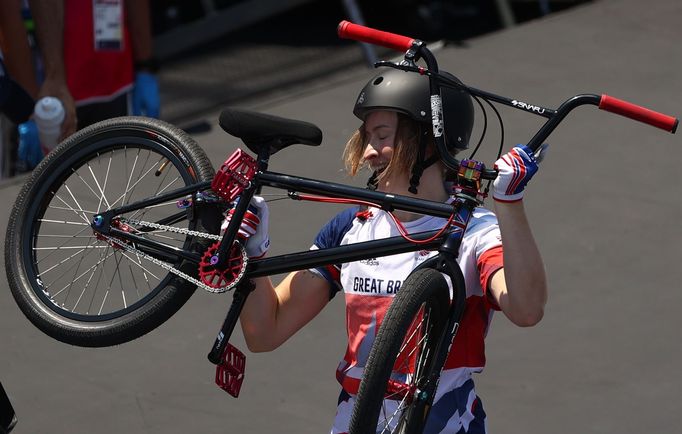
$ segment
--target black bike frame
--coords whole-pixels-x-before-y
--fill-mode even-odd
[[[447,204],[378,192],[350,186],[266,171],[257,175],[254,181],[254,187],[267,186],[288,191],[291,197],[295,199],[295,193],[307,193],[328,197],[349,199],[374,203],[386,211],[400,210],[446,218],[455,213],[454,224],[459,234],[470,217],[470,210],[457,201],[452,204]],[[443,241],[447,233],[427,243],[413,243],[400,236],[333,248],[298,252],[270,257],[249,262],[247,270],[249,276],[256,277],[277,274],[340,262],[346,262],[425,249],[436,249]],[[101,233],[114,236],[151,249],[165,259],[181,257],[198,263],[200,259],[199,255],[162,243],[137,236],[110,226],[110,222],[115,216],[184,197],[210,188],[210,182],[204,182],[191,185],[151,198],[109,210],[100,214],[104,223],[92,228]],[[433,237],[438,231],[430,231],[411,235],[413,239],[420,241]],[[223,239],[223,244],[231,245],[230,238]],[[244,197],[245,191],[240,202],[248,202],[249,197]],[[240,222],[238,210],[235,221]]]
[[[256,184],[273,187],[289,191],[292,196],[294,192],[309,193],[329,197],[352,199],[375,203],[386,211],[401,210],[447,218],[455,212],[455,231],[450,231],[426,243],[414,243],[400,236],[332,248],[302,251],[255,260],[248,263],[247,272],[249,277],[258,277],[317,267],[330,264],[347,262],[384,256],[424,249],[433,250],[440,246],[446,237],[455,233],[461,233],[469,219],[471,211],[459,202],[447,204],[371,191],[355,187],[269,172],[259,174]],[[164,260],[181,257],[198,263],[200,259],[199,255],[108,226],[103,225],[94,229],[104,234],[109,234],[137,244],[140,248],[147,247],[153,250],[145,252],[154,254]],[[200,183],[182,188],[166,194],[110,210],[100,214],[109,223],[114,216],[186,196],[190,192],[194,193],[207,189],[209,183]],[[429,231],[410,235],[414,240],[423,241],[432,237],[439,231]]]
[[[456,301],[452,306],[448,329],[452,332],[444,345],[451,343],[464,305],[464,293],[463,278],[456,261],[462,237],[475,208],[479,204],[476,199],[465,194],[456,195],[454,201],[448,204],[369,190],[351,186],[266,171],[269,156],[263,155],[258,158],[260,170],[249,187],[241,193],[239,202],[221,242],[221,248],[231,246],[246,208],[253,195],[263,186],[287,191],[291,199],[296,199],[298,193],[312,194],[332,198],[339,198],[371,203],[386,211],[400,210],[445,218],[452,217],[451,228],[438,235],[439,230],[410,234],[411,241],[399,236],[336,247],[295,252],[251,261],[247,263],[245,275],[236,287],[230,308],[208,357],[215,364],[220,363],[223,350],[230,338],[247,297],[253,287],[251,278],[278,274],[314,268],[331,264],[343,263],[421,250],[439,250],[438,254],[424,265],[439,269],[450,276],[455,287]],[[104,234],[112,235],[135,244],[142,251],[163,260],[172,261],[181,258],[198,263],[201,259],[198,254],[190,252],[111,227],[110,223],[115,216],[147,207],[186,197],[190,193],[195,199],[197,193],[211,188],[210,182],[203,182],[184,187],[161,195],[109,210],[98,215],[99,226],[93,222],[93,229]],[[227,257],[227,250],[223,251],[217,254]]]

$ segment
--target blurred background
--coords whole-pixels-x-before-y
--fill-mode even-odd
[[[277,91],[283,87],[299,86],[307,80],[321,77],[358,63],[372,64],[380,50],[337,38],[336,25],[343,19],[431,42],[441,39],[444,43],[463,44],[466,39],[515,25],[585,3],[591,0],[346,0],[339,1],[301,0],[206,0],[193,2],[177,0],[152,0],[156,54],[165,64],[160,76],[164,99],[163,116],[170,121],[179,121],[217,107],[268,92]],[[331,47],[335,56],[325,55]]]
[[[431,42],[464,45],[467,39],[513,26],[585,3],[591,0],[344,0],[340,1],[286,0],[149,0],[150,17],[149,25],[153,39],[153,54],[160,67],[156,73],[161,102],[159,117],[172,123],[198,129],[207,128],[191,121],[221,107],[258,97],[305,87],[309,82],[360,64],[371,66],[378,56],[385,54],[380,48],[338,39],[335,26],[344,19]],[[26,164],[24,155],[17,157],[18,140],[17,125],[0,116],[2,133],[0,137],[1,150],[0,179],[13,177],[30,171],[36,162]],[[22,4],[22,13],[38,83],[44,73],[28,0],[5,0]],[[0,33],[0,42],[8,55],[8,42],[25,36],[6,30]],[[331,48],[335,51],[333,56],[326,55]]]

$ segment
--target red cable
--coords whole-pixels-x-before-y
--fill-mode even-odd
[[[424,240],[416,240],[410,237],[409,234],[403,225],[395,216],[392,212],[386,211],[390,216],[394,222],[401,236],[408,241],[415,244],[425,244],[430,242],[441,236],[453,223],[455,213],[451,214],[447,222],[436,234],[429,238]],[[297,194],[298,199],[318,202],[329,203],[352,204],[364,205],[381,209],[379,205],[371,202],[352,199],[323,197],[319,196],[305,195]],[[456,225],[461,230],[466,229],[460,225]]]

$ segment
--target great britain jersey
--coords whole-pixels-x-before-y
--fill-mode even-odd
[[[484,340],[494,310],[500,310],[488,293],[488,284],[491,276],[503,266],[501,238],[496,216],[488,210],[478,207],[474,212],[463,238],[458,259],[466,284],[466,308],[455,340],[443,370],[429,419],[428,433],[458,433],[485,432],[485,417],[474,389],[472,374],[482,371],[485,364]],[[342,290],[345,296],[348,343],[346,352],[337,369],[336,376],[343,389],[332,433],[344,433],[347,429],[353,403],[371,347],[391,301],[411,271],[437,252],[423,250],[317,268],[311,271],[323,277],[330,283],[331,297]],[[398,229],[389,215],[380,209],[371,208],[359,219],[357,206],[341,212],[323,227],[315,239],[312,249],[322,249],[400,235]],[[441,229],[446,222],[444,218],[428,216],[402,224],[410,234]]]

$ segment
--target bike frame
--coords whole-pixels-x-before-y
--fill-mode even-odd
[[[448,204],[379,192],[351,186],[267,171],[268,157],[266,150],[258,158],[259,172],[252,181],[251,186],[242,192],[232,220],[228,226],[221,242],[221,249],[232,245],[246,208],[240,209],[240,205],[249,203],[256,191],[265,186],[287,191],[294,200],[299,192],[327,197],[375,203],[387,211],[400,210],[447,218],[454,216],[451,229],[434,238],[440,231],[429,231],[410,235],[412,239],[420,242],[416,243],[399,236],[330,248],[295,252],[249,261],[242,282],[252,278],[314,268],[331,264],[349,262],[421,250],[440,250],[437,256],[441,260],[425,262],[430,266],[443,268],[455,282],[463,282],[463,278],[456,273],[461,273],[455,263],[461,240],[474,209],[479,203],[475,198],[465,195],[457,196],[452,204]],[[100,214],[99,226],[95,228],[100,233],[113,236],[136,244],[139,249],[164,260],[187,259],[198,264],[201,258],[198,254],[144,238],[111,226],[110,223],[115,216],[172,200],[184,198],[190,193],[195,199],[198,193],[210,189],[210,182],[204,182],[191,185],[151,198],[108,210]],[[226,318],[220,334],[209,356],[213,363],[218,363],[224,347],[232,333],[245,299],[251,288],[247,285],[237,285],[232,306]],[[226,258],[228,253],[227,249],[218,253],[219,257]],[[177,215],[163,220],[177,220]]]
[[[371,191],[364,189],[267,171],[258,175],[254,183],[253,191],[258,187],[267,186],[288,191],[291,197],[297,193],[309,193],[323,196],[379,203],[386,211],[401,210],[448,218],[455,209],[458,234],[465,227],[471,213],[470,209],[462,206],[459,201],[453,208],[453,205]],[[250,277],[257,277],[316,267],[333,263],[353,261],[425,249],[433,249],[440,246],[447,233],[427,243],[419,244],[408,241],[399,236],[334,248],[298,252],[249,261],[247,272]],[[108,225],[114,216],[172,200],[184,198],[189,194],[195,195],[210,188],[210,183],[197,183],[156,197],[106,211],[100,214],[102,221],[95,229],[102,234],[114,236],[152,249],[164,258],[181,257],[198,263],[200,259],[198,255],[169,245],[143,238]],[[411,235],[416,240],[425,240],[435,235],[438,231],[430,231]],[[221,244],[229,246],[232,238],[229,226]],[[245,191],[240,202],[247,202],[253,195],[252,191]],[[235,219],[237,228],[241,220],[237,210]]]

